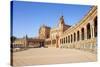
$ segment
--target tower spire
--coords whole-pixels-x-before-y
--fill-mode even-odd
[[[64,24],[64,19],[63,14],[60,18],[60,24]]]

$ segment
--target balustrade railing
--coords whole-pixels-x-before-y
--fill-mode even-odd
[[[61,48],[70,48],[73,49],[71,48],[77,49],[89,51],[94,52],[96,53],[97,51],[97,45],[96,38],[91,38],[93,39],[82,40],[71,43],[67,43],[63,44],[60,45]]]

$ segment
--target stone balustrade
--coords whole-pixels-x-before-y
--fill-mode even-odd
[[[97,39],[95,38],[91,39],[75,42],[71,43],[61,44],[61,46],[59,47],[64,48],[69,48],[74,49],[72,48],[77,49],[84,50],[94,52],[96,53],[97,47],[97,41],[96,43]]]

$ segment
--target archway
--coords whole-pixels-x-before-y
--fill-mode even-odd
[[[82,40],[84,40],[84,28],[82,28],[81,31],[82,35],[81,33]]]
[[[88,23],[87,26],[87,39],[90,39],[91,38],[91,34],[90,23]]]
[[[66,37],[66,44],[67,42],[67,35]]]
[[[68,43],[70,43],[70,36],[68,36]]]
[[[81,40],[80,39],[80,35],[78,34],[80,34],[78,30],[77,32],[77,41]]]
[[[72,41],[73,38],[71,33],[71,44],[73,40]]]
[[[74,33],[74,43],[76,40],[76,33]]]
[[[94,36],[97,37],[97,16],[94,20]]]

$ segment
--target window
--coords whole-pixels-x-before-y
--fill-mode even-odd
[[[79,31],[77,31],[77,41],[81,40],[80,39]]]

